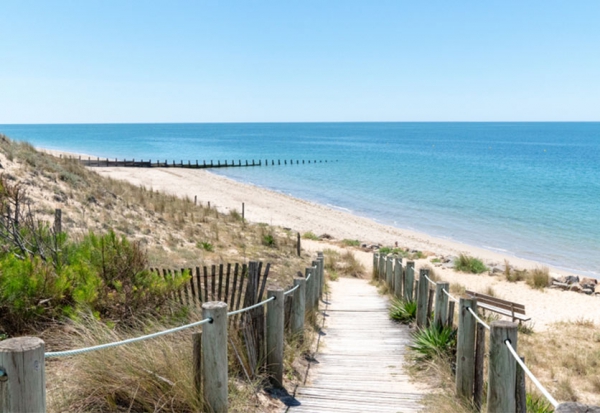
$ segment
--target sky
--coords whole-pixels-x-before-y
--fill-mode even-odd
[[[42,123],[229,122],[412,121],[600,121],[600,1],[446,1],[323,0],[233,1],[130,1],[94,0],[54,1],[1,0],[0,5],[0,124]]]

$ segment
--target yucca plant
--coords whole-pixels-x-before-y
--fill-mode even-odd
[[[545,400],[537,395],[527,394],[526,397],[526,408],[527,412],[536,413],[553,413],[554,411],[550,403]]]
[[[414,343],[409,347],[418,354],[417,358],[420,360],[432,360],[436,355],[445,356],[452,356],[456,350],[456,336],[457,330],[447,326],[440,327],[433,325],[426,328],[418,330],[413,334]]]
[[[416,317],[417,304],[416,301],[406,301],[402,299],[394,299],[389,310],[390,318],[396,321],[407,324],[413,321]]]

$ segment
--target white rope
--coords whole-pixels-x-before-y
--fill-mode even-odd
[[[435,286],[436,285],[438,285],[433,281],[425,274],[423,274],[426,279],[432,284]]]
[[[237,310],[226,313],[228,317],[234,315],[259,307],[270,301],[275,300],[275,296],[273,296],[269,298],[253,305]]]
[[[486,329],[490,330],[489,324],[488,326],[474,311],[473,311],[471,307],[467,307],[468,311],[474,316],[479,323],[483,325]]]
[[[291,289],[285,292],[284,291],[284,296],[288,295],[294,292],[295,290],[299,288],[300,284],[297,285]]]
[[[176,332],[193,327],[208,323],[212,321],[211,317],[193,323],[146,335],[115,342],[93,346],[86,348],[54,352],[45,352],[45,358],[56,357],[62,357],[81,354],[85,353],[119,346],[145,340]]]
[[[307,281],[311,278],[312,274],[312,271],[308,276],[307,278],[306,276],[306,282],[309,282]]]
[[[515,359],[520,366],[525,371],[532,381],[553,406],[556,408],[558,407],[558,403],[549,393],[542,385],[538,380],[531,372],[523,362],[514,349],[512,345],[508,339],[504,341],[504,342]]]
[[[443,292],[451,299],[456,302],[459,302],[459,300],[458,300],[454,297],[447,291],[445,290],[447,289],[442,289]]]

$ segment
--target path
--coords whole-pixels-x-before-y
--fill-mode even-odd
[[[412,383],[403,368],[404,353],[410,338],[408,328],[394,323],[388,318],[386,298],[379,295],[375,287],[369,284],[367,280],[343,278],[336,282],[329,282],[330,291],[324,331],[316,358],[318,362],[312,365],[309,383],[296,391],[296,398],[302,405],[289,408],[288,413],[326,413],[330,412],[361,413],[375,412],[380,413],[416,412],[423,409],[419,402],[423,392]]]

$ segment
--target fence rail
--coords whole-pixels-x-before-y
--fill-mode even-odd
[[[257,370],[266,372],[272,385],[276,387],[283,387],[283,365],[284,337],[286,332],[302,339],[305,319],[318,309],[324,283],[323,264],[323,254],[319,253],[314,265],[305,269],[305,278],[300,274],[294,280],[294,286],[285,290],[278,288],[266,288],[268,299],[259,300],[265,291],[269,263],[261,277],[262,263],[250,262],[246,273],[243,266],[240,274],[240,288],[233,287],[230,295],[228,287],[229,272],[225,282],[225,293],[221,295],[223,277],[219,276],[219,283],[212,282],[209,295],[208,270],[204,271],[204,283],[197,277],[191,277],[189,288],[193,288],[195,282],[198,287],[197,301],[185,301],[186,305],[201,302],[202,320],[175,328],[117,342],[98,345],[87,348],[57,352],[45,352],[45,344],[41,339],[34,337],[23,337],[8,339],[0,342],[0,413],[23,411],[46,412],[45,358],[64,356],[74,356],[91,351],[100,351],[107,348],[128,344],[202,325],[202,333],[192,333],[194,382],[198,396],[203,397],[207,410],[218,413],[228,412],[228,356],[229,332],[233,327],[231,321],[241,316],[241,332],[246,340],[251,341],[257,338],[255,333],[260,333],[262,329],[246,330],[244,325],[265,326],[265,354],[256,354]],[[222,298],[238,304],[242,289],[242,280],[247,278],[244,302],[256,301],[246,307],[231,310],[227,302],[213,300]],[[204,287],[205,298],[213,301],[202,301],[201,287]],[[216,280],[216,270],[212,266],[211,279]],[[167,270],[161,272],[167,275],[174,273]],[[182,294],[177,294],[178,299],[184,300]],[[264,309],[267,305],[266,317]]]
[[[526,366],[523,358],[517,354],[518,328],[516,323],[505,321],[494,321],[488,326],[477,313],[477,300],[473,298],[457,298],[449,293],[449,283],[432,281],[428,269],[420,269],[418,280],[414,276],[414,261],[407,261],[403,267],[402,257],[373,253],[373,278],[386,284],[395,297],[417,302],[417,312],[416,321],[418,328],[424,328],[432,324],[453,327],[454,321],[455,305],[458,304],[458,324],[455,387],[457,396],[471,400],[477,409],[481,410],[484,391],[484,356],[486,352],[486,342],[485,331],[489,330],[489,359],[487,397],[487,413],[526,412],[525,373],[534,384],[554,408],[556,413],[591,411],[594,407],[581,405],[579,410],[570,403],[558,403]]]

